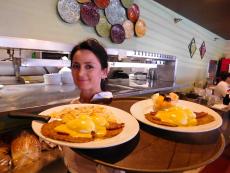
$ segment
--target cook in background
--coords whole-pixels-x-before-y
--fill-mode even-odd
[[[89,103],[97,99],[106,98],[111,98],[113,93],[105,91],[105,79],[107,78],[108,70],[108,56],[106,51],[102,45],[98,41],[94,39],[88,39],[75,46],[71,52],[70,56],[71,60],[71,66],[72,74],[74,82],[80,90],[80,97],[72,101],[72,103]],[[93,162],[84,158],[76,153],[70,148],[66,147],[63,147],[63,151],[64,159],[66,165],[68,169],[71,173],[91,173],[95,172],[99,173],[122,172],[118,170],[115,170],[111,168],[100,165]]]
[[[230,80],[230,73],[226,72],[223,72],[221,75],[221,80],[216,86],[214,90],[214,95],[218,96],[222,98],[226,96],[226,94],[229,94]]]

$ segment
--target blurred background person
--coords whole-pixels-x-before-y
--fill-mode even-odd
[[[214,95],[218,96],[222,98],[226,96],[226,94],[229,94],[230,84],[230,73],[226,72],[222,73],[221,74],[221,81],[215,86],[214,91]]]

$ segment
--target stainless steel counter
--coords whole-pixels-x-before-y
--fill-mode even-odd
[[[35,84],[13,85],[7,85],[0,89],[0,113],[15,110],[31,108],[44,106],[69,103],[73,99],[79,96],[79,90],[73,85],[46,85],[41,83],[39,84]],[[129,86],[125,85],[124,81],[113,81],[116,83],[110,83],[108,86],[108,90],[112,91],[115,97],[123,97],[143,95],[161,91],[166,91],[175,90],[175,89],[184,87],[187,85],[178,85],[166,82],[160,82],[156,83],[151,87],[144,87],[140,85],[134,86]]]
[[[66,103],[80,95],[79,94],[78,88],[77,90],[74,85],[56,85],[34,84],[25,84],[23,85],[7,85],[3,87],[0,91],[0,112],[3,112],[15,110],[42,106],[59,104],[60,103]]]

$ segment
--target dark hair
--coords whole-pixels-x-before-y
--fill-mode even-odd
[[[102,69],[108,68],[108,55],[105,49],[96,39],[90,38],[80,43],[73,48],[70,54],[71,66],[72,68],[72,64],[73,58],[76,52],[80,50],[88,50],[95,54],[99,61],[101,65]],[[101,88],[103,91],[106,90],[106,83],[107,83],[105,79],[102,79],[101,82]]]
[[[220,74],[221,80],[225,81],[229,76],[230,78],[230,73],[226,72],[223,72]]]

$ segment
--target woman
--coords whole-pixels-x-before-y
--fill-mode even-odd
[[[74,47],[70,55],[71,59],[71,64],[72,74],[74,81],[74,82],[78,87],[80,91],[80,98],[73,101],[71,102],[75,103],[78,102],[83,103],[87,103],[91,102],[96,99],[103,98],[111,98],[113,93],[109,92],[103,92],[104,89],[105,91],[105,79],[107,78],[108,70],[108,56],[105,49],[101,46],[97,40],[93,39],[89,39],[85,41]]]
[[[113,93],[104,91],[105,89],[105,80],[107,76],[108,72],[108,56],[105,49],[101,46],[97,40],[93,39],[89,39],[82,42],[74,47],[70,55],[71,59],[71,65],[72,75],[75,83],[78,87],[80,91],[80,97],[72,101],[72,103],[89,103],[98,99],[105,98],[111,98]],[[110,168],[99,165],[91,161],[85,159],[67,147],[63,147],[64,160],[66,165],[68,169],[71,173],[93,173],[95,172],[100,173],[117,172],[121,172]]]
[[[214,95],[218,96],[222,98],[226,96],[226,94],[229,94],[230,80],[230,73],[225,72],[227,73],[222,73],[221,76],[221,80],[217,85],[214,90]]]

